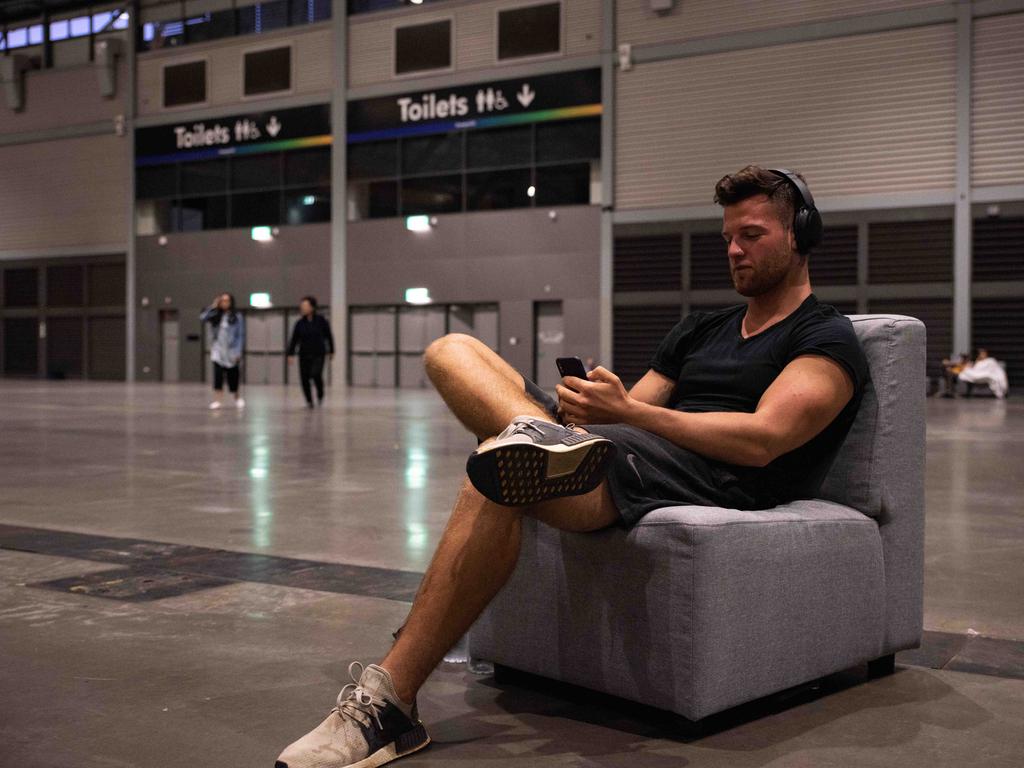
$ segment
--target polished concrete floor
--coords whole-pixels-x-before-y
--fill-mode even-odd
[[[356,390],[332,393],[325,409],[307,412],[296,389],[250,388],[245,412],[205,410],[207,391],[198,385],[172,386],[0,381],[0,767],[171,766],[270,766],[281,747],[311,727],[330,708],[351,660],[376,661],[406,613],[411,593],[441,533],[472,440],[430,392]],[[854,671],[728,717],[702,735],[687,735],[653,713],[576,692],[532,686],[501,686],[458,665],[442,665],[421,693],[420,706],[435,745],[400,764],[415,766],[1024,766],[1024,471],[1024,401],[929,400],[925,644],[920,651],[901,654],[896,675],[863,684]]]

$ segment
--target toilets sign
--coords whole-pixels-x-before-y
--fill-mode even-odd
[[[348,106],[348,144],[413,135],[594,116],[601,114],[601,91],[600,70],[595,69],[446,88],[350,102]]]
[[[181,122],[136,130],[136,164],[140,166],[213,158],[227,155],[279,151],[331,144],[330,113],[328,104],[309,107]]]

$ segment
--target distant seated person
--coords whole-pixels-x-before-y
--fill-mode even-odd
[[[955,397],[957,384],[960,375],[966,366],[972,362],[969,354],[965,352],[958,355],[954,355],[950,358],[943,359],[942,363],[945,383],[945,389],[943,393],[943,397],[951,398]]]
[[[989,356],[986,349],[980,348],[973,363],[967,363],[959,374],[959,380],[967,384],[969,396],[975,384],[984,384],[988,386],[996,397],[1000,399],[1005,398],[1008,390],[1008,378],[1005,370],[996,358]]]

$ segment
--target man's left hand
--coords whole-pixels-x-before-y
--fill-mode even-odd
[[[559,409],[564,421],[580,424],[621,423],[627,420],[626,416],[633,403],[620,378],[600,365],[589,372],[587,381],[576,377],[564,377],[561,384],[555,386],[559,399]]]

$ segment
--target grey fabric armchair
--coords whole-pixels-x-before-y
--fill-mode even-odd
[[[855,421],[822,488],[820,499],[798,501],[761,512],[690,506],[667,508],[650,513],[630,532],[615,529],[584,535],[559,532],[529,519],[524,522],[522,553],[512,578],[481,617],[470,636],[471,654],[503,666],[589,688],[668,710],[695,721],[731,707],[869,661],[879,670],[891,669],[894,652],[918,646],[922,628],[925,393],[921,386],[925,362],[925,326],[917,319],[893,315],[851,316],[873,378]]]

